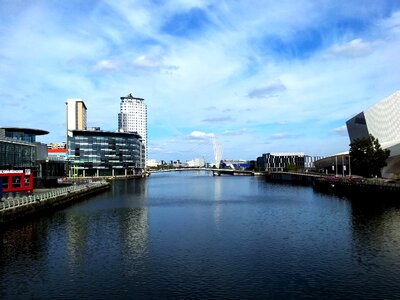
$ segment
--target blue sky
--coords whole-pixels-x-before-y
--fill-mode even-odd
[[[99,126],[105,130],[116,130],[120,97],[131,93],[146,100],[148,107],[148,136],[149,158],[183,161],[203,156],[208,161],[212,160],[210,137],[215,136],[222,148],[226,159],[253,159],[265,152],[301,151],[311,155],[327,155],[348,150],[349,140],[344,126],[347,119],[400,88],[400,0],[354,0],[208,1],[193,0],[155,1],[119,1],[109,0],[87,1],[42,1],[2,0],[0,4],[0,126],[28,127],[48,130],[50,134],[39,139],[44,142],[65,141],[65,99],[82,97],[88,108],[88,126]]]

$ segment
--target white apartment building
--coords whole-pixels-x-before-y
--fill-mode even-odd
[[[144,99],[142,98],[133,97],[131,93],[125,97],[120,97],[121,101],[120,106],[120,112],[118,115],[118,131],[123,132],[135,132],[141,136],[143,144],[145,147],[145,162],[147,162],[147,106],[144,102]]]

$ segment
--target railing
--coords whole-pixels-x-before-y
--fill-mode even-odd
[[[46,193],[34,195],[25,196],[12,198],[2,198],[3,202],[0,202],[0,211],[9,209],[20,206],[28,205],[32,203],[44,201],[53,198],[60,196],[68,195],[68,194],[84,190],[93,187],[105,185],[106,181],[97,181],[95,182],[90,182],[80,185],[72,185],[68,187],[55,189]]]

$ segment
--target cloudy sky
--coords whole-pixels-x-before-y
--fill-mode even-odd
[[[148,124],[149,158],[169,160],[185,160],[203,156],[207,160],[212,160],[211,140],[214,136],[221,146],[226,159],[253,159],[265,152],[301,151],[311,155],[327,155],[348,150],[349,140],[344,126],[346,120],[400,88],[400,0],[300,0],[228,1],[174,0],[170,1],[150,0],[133,1],[121,0],[78,1],[0,0],[0,126],[31,127],[50,131],[49,135],[40,137],[41,142],[59,142],[65,140],[65,99],[82,98],[88,108],[88,126],[99,126],[105,130],[116,130],[120,97],[131,93],[146,100],[148,108]]]

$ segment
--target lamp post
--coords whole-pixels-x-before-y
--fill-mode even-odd
[[[338,174],[337,169],[337,156],[335,156],[335,176],[336,178]]]
[[[351,161],[350,156],[350,155],[348,156],[349,160],[349,176],[351,176],[351,166],[350,159]]]

